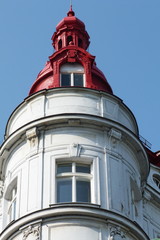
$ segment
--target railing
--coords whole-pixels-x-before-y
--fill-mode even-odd
[[[152,144],[140,135],[139,134],[139,138],[143,145],[148,148],[151,149],[152,145]]]

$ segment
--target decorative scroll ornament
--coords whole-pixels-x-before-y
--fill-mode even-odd
[[[77,55],[77,51],[73,49],[74,50],[69,50],[67,56],[68,54],[68,62],[76,62]]]
[[[30,142],[32,147],[36,147],[35,146],[37,142],[36,142],[38,135],[38,131],[36,127],[28,130],[27,129],[26,136],[27,138]]]
[[[121,232],[121,228],[119,227],[112,227],[111,230],[110,236],[109,240],[117,240],[126,239],[126,235],[125,237],[126,234],[122,231]]]
[[[38,134],[38,130],[35,126],[35,128],[30,129],[26,131],[26,135],[27,141],[29,145],[30,149],[30,156],[33,155],[37,154],[38,152],[38,145],[39,141],[38,136],[39,132]]]
[[[40,240],[40,226],[32,226],[30,225],[25,231],[24,229],[23,236],[23,240],[27,240],[28,236],[30,235],[34,236],[34,239],[36,240]]]

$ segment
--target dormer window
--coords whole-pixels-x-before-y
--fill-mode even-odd
[[[76,86],[79,87],[84,87],[84,70],[83,66],[77,63],[72,63],[74,64],[67,63],[62,66],[60,70],[61,74],[61,86],[64,87]]]

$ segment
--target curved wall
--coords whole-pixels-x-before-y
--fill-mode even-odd
[[[138,225],[122,216],[110,211],[105,211],[107,210],[97,208],[95,205],[89,206],[82,204],[67,204],[69,205],[57,206],[53,208],[47,209],[41,212],[36,212],[23,218],[22,218],[8,226],[5,231],[1,235],[2,239],[23,240],[53,239],[60,240],[71,239],[86,240],[90,239],[95,240],[119,240],[123,239],[132,240],[149,240],[149,239],[142,229]]]
[[[99,92],[83,89],[63,89],[56,89],[42,92],[30,97],[16,109],[9,119],[6,132],[7,138],[1,148],[0,157],[2,176],[4,180],[4,192],[2,200],[3,211],[2,214],[3,226],[2,239],[5,240],[7,235],[16,234],[9,239],[21,239],[22,233],[27,235],[22,239],[36,239],[32,231],[36,223],[32,224],[33,220],[32,215],[38,211],[40,215],[47,209],[52,212],[52,208],[57,205],[57,177],[56,172],[57,164],[71,162],[82,164],[87,164],[91,166],[90,180],[91,202],[87,204],[91,210],[93,205],[105,210],[110,211],[117,216],[116,220],[111,218],[110,224],[117,230],[111,231],[112,227],[106,228],[105,225],[101,228],[89,227],[84,227],[81,233],[91,238],[106,239],[106,235],[112,239],[111,232],[115,235],[115,239],[120,237],[121,231],[117,229],[118,217],[125,218],[129,225],[131,220],[137,222],[142,228],[142,195],[141,188],[148,175],[148,162],[146,153],[141,143],[137,137],[137,127],[136,122],[132,114],[119,99],[113,96]],[[58,234],[60,240],[64,237],[59,235],[60,227],[54,227],[56,223],[49,221],[46,226],[47,219],[47,215],[41,227],[42,235],[41,239],[51,239],[53,235]],[[16,189],[16,206],[13,224],[9,218],[9,207],[13,201],[11,194],[13,189]],[[66,234],[69,234],[69,226],[74,223],[69,219],[74,217],[72,210],[66,219],[61,220],[66,227]],[[142,239],[148,239],[141,229],[137,225],[133,231],[138,231],[143,236]],[[140,239],[135,235],[126,233],[125,239]],[[81,217],[77,216],[75,228],[80,228]],[[15,230],[15,224],[20,224],[18,232],[12,233],[12,225]],[[121,221],[122,231],[128,231],[126,226]],[[37,216],[33,221],[40,221]],[[99,224],[98,218],[94,223]],[[27,218],[27,222],[20,221]],[[27,230],[26,224],[31,227]],[[100,217],[100,222],[105,220]],[[104,234],[105,230],[108,235]],[[82,177],[86,177],[85,173]],[[27,233],[24,231],[31,231]],[[65,205],[63,215],[65,211]]]
[[[53,115],[73,113],[75,114],[79,113],[93,115],[110,119],[119,123],[129,129],[136,134],[138,134],[138,130],[136,121],[133,115],[127,107],[123,103],[120,99],[112,95],[106,93],[84,88],[58,88],[39,92],[25,99],[25,101],[14,111],[9,120],[6,129],[6,137],[7,137],[23,125],[35,120],[45,117]]]

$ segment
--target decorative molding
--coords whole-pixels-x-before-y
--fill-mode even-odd
[[[72,49],[70,50],[69,50],[67,54],[68,60],[68,62],[76,62],[77,54],[77,50]]]
[[[81,122],[79,119],[69,119],[68,121],[68,125],[73,126],[79,126]]]
[[[118,158],[120,154],[118,152],[118,147],[119,143],[122,138],[122,136],[121,132],[113,128],[112,127],[108,133],[109,137],[109,149],[111,152],[111,154],[116,155]]]
[[[140,202],[138,201],[142,200],[142,196],[141,187],[139,187],[136,181],[135,179],[134,181],[134,179],[130,177],[130,181],[131,187],[134,193],[134,197],[133,201],[136,202]]]
[[[58,73],[58,67],[57,62],[54,62],[53,67],[53,69],[54,75]]]
[[[81,150],[82,148],[79,144],[75,143],[74,143],[70,145],[70,156],[73,157],[79,157],[80,155]]]
[[[8,171],[7,176],[7,180],[10,181],[12,176],[12,175],[11,171]],[[6,181],[5,182],[6,184]]]
[[[144,208],[146,203],[147,205],[147,202],[150,202],[152,198],[151,193],[147,192],[149,191],[144,190],[143,194],[143,198]]]
[[[147,183],[145,182],[147,181],[142,181],[141,184],[141,188],[142,196],[146,188]]]
[[[117,240],[126,239],[126,233],[122,231],[120,227],[111,227],[110,232],[110,236],[109,240]]]
[[[38,150],[38,131],[36,127],[33,128],[26,131],[26,136],[30,146],[30,149],[34,151],[30,153],[32,154],[30,155],[37,154]]]
[[[30,139],[35,138],[38,136],[38,131],[36,127],[35,127],[33,128],[32,128],[26,131],[26,136],[28,140],[32,140]]]
[[[148,191],[144,191],[143,196],[147,201],[150,201],[152,199],[151,195]]]
[[[91,65],[89,61],[86,61],[86,73],[89,74],[90,74]]]
[[[35,240],[40,240],[40,226],[39,225],[37,226],[33,226],[29,225],[27,229],[23,231],[23,236],[22,240],[27,240],[28,237],[31,233],[33,235]]]
[[[115,151],[113,151],[113,149],[108,148],[110,147],[105,147],[104,149],[104,153],[106,153],[112,155],[112,156],[117,158],[123,160],[123,158],[121,154]]]
[[[122,136],[121,132],[113,128],[112,127],[108,133],[110,137],[112,137],[117,140],[121,140]]]

